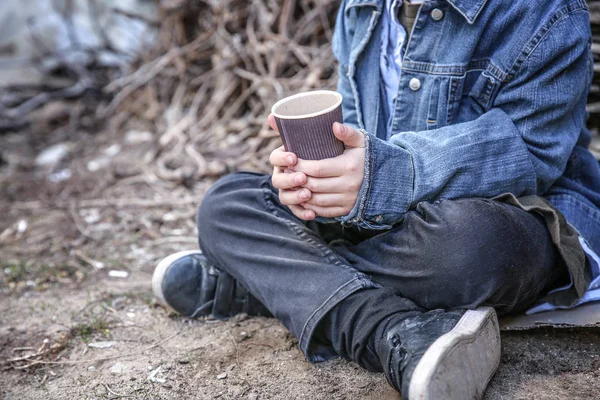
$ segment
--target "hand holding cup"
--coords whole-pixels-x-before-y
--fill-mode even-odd
[[[296,118],[295,124],[285,124],[273,114],[269,116],[269,125],[281,134],[284,146],[273,151],[269,160],[274,167],[272,180],[274,187],[278,188],[281,203],[287,205],[298,218],[305,220],[313,220],[316,216],[335,217],[346,215],[350,212],[356,201],[364,177],[365,139],[362,133],[349,126],[341,124],[341,106],[340,114],[331,121],[317,123],[313,120],[304,123],[311,132],[303,137],[302,124],[297,121],[303,118]],[[290,149],[303,154],[307,158],[302,158]],[[291,127],[285,136],[281,130]],[[272,109],[276,111],[282,109],[276,107],[279,102]],[[301,116],[301,113],[296,113],[296,117]],[[296,99],[301,98],[306,96],[297,96]]]

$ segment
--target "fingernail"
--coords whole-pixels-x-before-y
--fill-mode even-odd
[[[294,162],[294,158],[291,156],[287,156],[286,160],[289,165],[292,165]]]
[[[304,190],[301,190],[299,194],[299,198],[304,199],[308,199],[310,197],[308,191]]]
[[[345,133],[346,132],[346,128],[345,125],[344,125],[340,123],[336,122],[336,123],[338,126],[338,128],[341,133]]]
[[[305,219],[311,219],[312,217],[312,213],[310,212],[305,212],[304,215]]]
[[[303,184],[304,182],[304,176],[301,174],[297,174],[295,178],[295,183],[298,184]]]

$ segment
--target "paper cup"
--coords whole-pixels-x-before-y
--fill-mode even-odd
[[[335,157],[341,155],[344,151],[345,147],[343,143],[335,137],[332,128],[334,122],[343,123],[342,108],[342,96],[334,91],[320,90],[297,94],[280,100],[273,106],[271,111],[274,116],[285,150],[294,153],[301,159],[316,160]]]

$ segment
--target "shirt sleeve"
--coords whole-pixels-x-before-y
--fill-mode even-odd
[[[517,196],[534,194],[541,195],[562,175],[569,157],[585,124],[585,105],[592,74],[589,25],[586,13],[577,13],[560,20],[551,27],[533,49],[527,47],[515,63],[518,67],[512,78],[499,91],[492,108],[475,120],[427,131],[398,133],[387,142],[365,132],[367,147],[365,166],[365,177],[353,210],[346,216],[338,218],[341,223],[353,224],[372,229],[386,229],[401,220],[404,214],[420,202],[467,197],[493,197],[503,193],[511,193]]]

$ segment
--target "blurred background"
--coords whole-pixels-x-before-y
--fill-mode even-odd
[[[268,172],[267,157],[280,143],[278,135],[269,129],[265,120],[273,103],[286,95],[317,88],[335,88],[337,70],[330,47],[338,0],[0,0],[0,398],[193,398],[396,398],[382,376],[358,370],[354,365],[339,361],[316,368],[307,364],[295,346],[295,340],[275,321],[257,318],[215,324],[205,321],[191,321],[169,314],[151,301],[150,280],[156,262],[171,252],[197,247],[194,215],[204,192],[216,178],[239,169]],[[600,335],[597,330],[505,334],[503,364],[486,398],[530,398],[541,391],[549,398],[592,398],[599,393]],[[600,159],[600,63],[589,95],[589,126],[594,133],[593,152]],[[594,58],[600,60],[600,2],[590,1]]]

